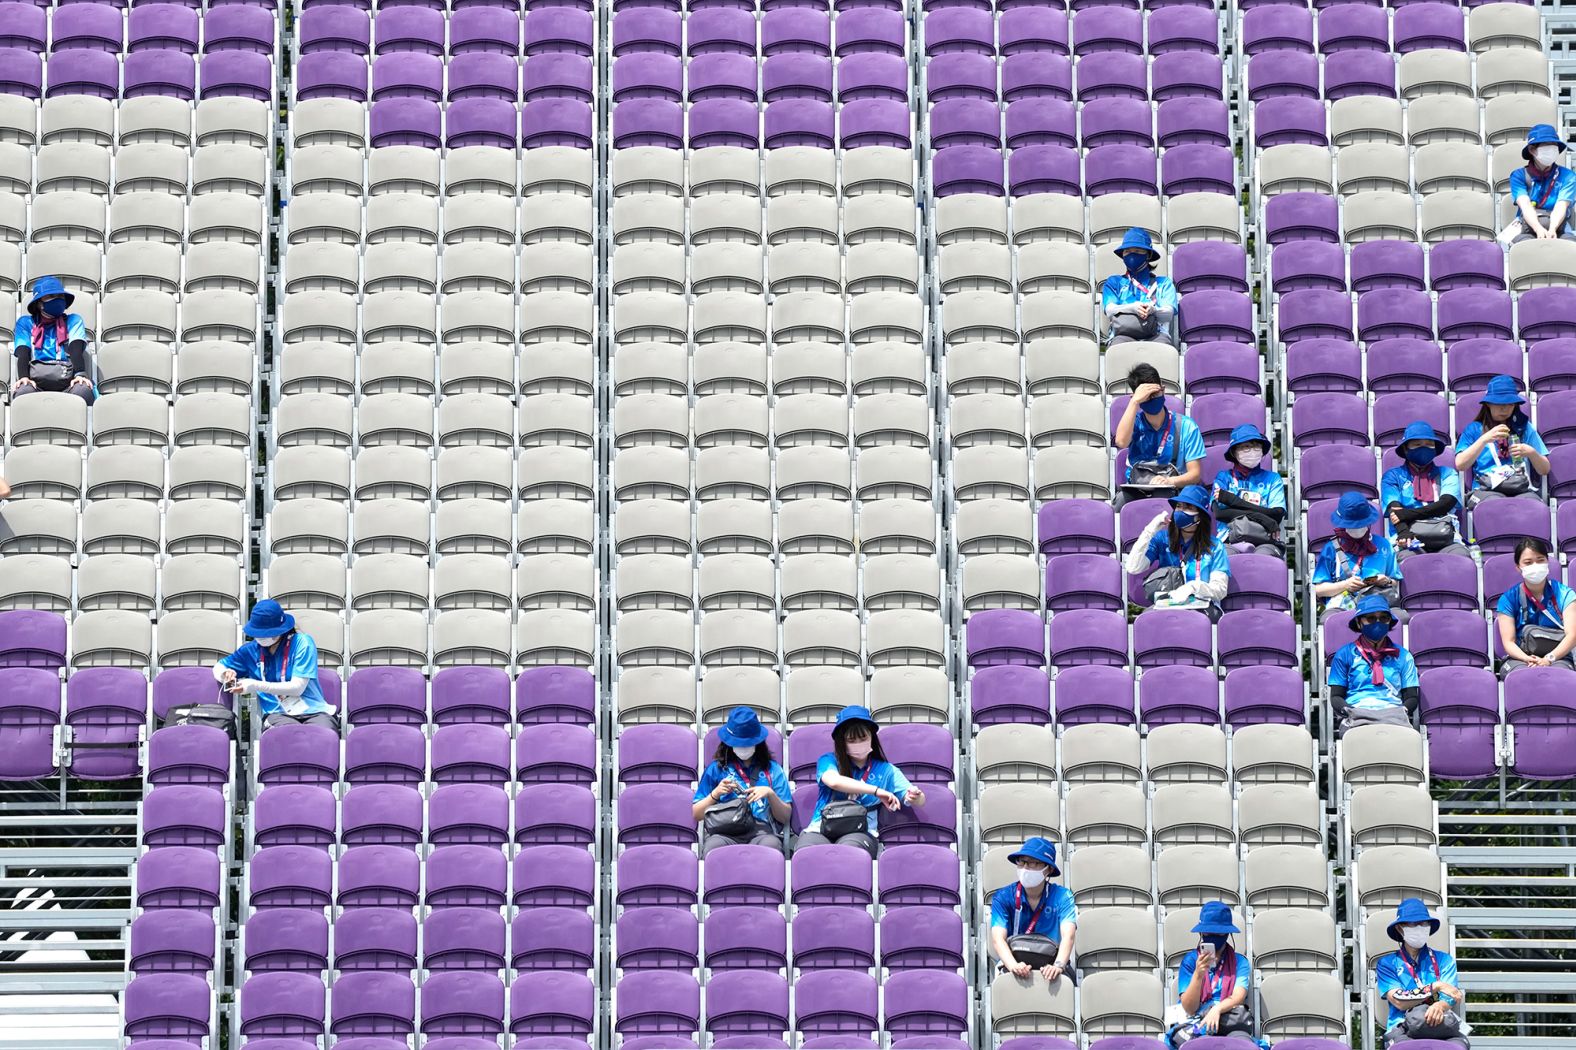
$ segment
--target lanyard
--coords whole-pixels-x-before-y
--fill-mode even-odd
[[[1524,582],[1522,589],[1524,600],[1535,612],[1536,616],[1526,622],[1533,623],[1539,617],[1547,617],[1550,623],[1557,627],[1563,626],[1561,620],[1557,617],[1537,598],[1531,592],[1529,587]],[[1548,594],[1552,604],[1554,598],[1551,589]]]
[[[1136,290],[1141,299],[1152,304],[1159,294],[1159,282],[1157,278],[1151,285],[1147,286],[1135,279],[1132,274],[1126,275],[1129,285]]]
[[[1214,1000],[1216,984],[1220,984],[1220,998],[1225,999],[1227,993],[1220,975],[1227,961],[1225,948],[1216,954],[1216,963],[1204,972],[1202,984],[1200,1002],[1206,1002]],[[1234,954],[1231,960],[1234,973],[1235,965],[1235,959]]]
[[[1558,183],[1559,170],[1557,164],[1549,170],[1546,187],[1534,175],[1532,166],[1529,164],[1525,170],[1526,177],[1529,183],[1530,196],[1535,196],[1537,200],[1535,206],[1538,210],[1546,210],[1546,206]]]
[[[291,667],[291,652],[294,636],[292,635],[283,642],[281,657],[279,682],[284,683],[290,680],[289,671]],[[267,661],[268,651],[264,649],[260,663],[264,682],[272,681],[268,676]]]
[[[757,777],[751,777],[742,765],[737,763],[730,763],[731,769],[737,774],[741,784],[750,784],[756,782]],[[758,777],[764,778],[766,772],[762,770]]]
[[[1434,964],[1434,970],[1437,978],[1439,974],[1439,968],[1437,961],[1433,959],[1431,950],[1426,944],[1419,954],[1419,964],[1414,965],[1403,948],[1398,954],[1411,976],[1413,982],[1412,988],[1421,988],[1423,983],[1422,976],[1427,972],[1427,964],[1431,962]]]
[[[1158,433],[1158,440],[1155,448],[1153,461],[1162,463],[1173,461],[1175,457],[1166,455],[1166,446],[1172,435],[1175,414],[1167,408],[1165,422],[1158,432],[1151,430],[1151,432]]]
[[[1051,889],[1047,886],[1042,889],[1042,895],[1039,905],[1030,911],[1030,922],[1018,932],[1025,935],[1033,933],[1048,907]],[[1024,908],[1023,889],[1021,882],[1015,889],[1014,913],[1015,923]]]

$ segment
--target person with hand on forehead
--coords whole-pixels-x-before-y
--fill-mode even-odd
[[[821,755],[817,764],[818,796],[812,818],[797,842],[797,848],[832,843],[858,846],[875,858],[879,851],[877,812],[880,807],[894,812],[902,808],[924,806],[926,794],[908,781],[900,769],[887,760],[879,740],[879,726],[868,708],[854,704],[840,710],[832,732],[834,750]],[[845,828],[840,817],[833,828],[827,814],[828,807],[852,801],[865,810],[863,820],[852,822]]]
[[[1360,636],[1335,652],[1330,661],[1327,679],[1328,691],[1334,713],[1339,719],[1337,736],[1357,725],[1379,723],[1409,726],[1420,699],[1420,678],[1412,654],[1388,637],[1397,622],[1384,597],[1373,595],[1360,601],[1347,626]]]
[[[1550,549],[1544,541],[1535,537],[1523,537],[1514,548],[1514,557],[1522,582],[1501,594],[1496,607],[1496,626],[1506,655],[1499,668],[1501,676],[1525,667],[1560,666],[1576,670],[1573,651],[1576,647],[1576,590],[1550,577]]]
[[[1200,430],[1193,419],[1168,408],[1160,374],[1152,364],[1138,363],[1128,372],[1127,383],[1132,393],[1116,426],[1114,437],[1115,448],[1130,450],[1122,486],[1141,486],[1153,490],[1179,490],[1201,482],[1206,449]],[[1118,508],[1131,496],[1124,488],[1113,503]]]
[[[1068,971],[1076,940],[1078,913],[1073,894],[1063,885],[1047,881],[1060,875],[1054,843],[1037,835],[1026,840],[1020,849],[1008,857],[1017,869],[1017,881],[995,891],[991,896],[991,944],[995,955],[1005,970],[1020,978],[1028,978],[1035,972],[1048,981],[1054,981]],[[1014,952],[1014,940],[1032,936],[1048,938],[1054,945],[1054,957],[1047,962],[1037,953],[1037,968]],[[1018,940],[1018,949],[1028,956],[1032,947],[1038,953],[1051,946]]]
[[[96,396],[87,354],[87,330],[82,318],[69,310],[75,298],[57,277],[50,276],[37,279],[24,314],[16,322],[13,329],[13,344],[17,378],[13,388],[13,398],[41,391],[70,393],[91,404]]]
[[[1114,253],[1122,260],[1124,272],[1107,277],[1101,287],[1102,309],[1108,321],[1110,345],[1134,341],[1149,341],[1175,344],[1172,327],[1178,307],[1178,294],[1173,280],[1154,273],[1154,265],[1162,256],[1154,248],[1150,235],[1143,229],[1135,227],[1128,230]]]
[[[1179,1003],[1188,1020],[1169,1026],[1167,1037],[1170,1046],[1177,1047],[1199,1036],[1216,1036],[1252,1040],[1252,1021],[1246,1003],[1252,980],[1252,966],[1247,956],[1236,951],[1230,936],[1241,931],[1234,924],[1230,906],[1219,900],[1204,903],[1200,909],[1198,922],[1191,930],[1200,935],[1198,946],[1184,955],[1180,963],[1178,977]]]
[[[775,760],[767,743],[768,733],[753,709],[741,705],[731,710],[726,723],[719,730],[719,745],[711,763],[703,771],[696,788],[692,810],[695,820],[703,826],[702,854],[724,845],[743,844],[764,845],[785,853],[782,833],[792,817],[792,789],[783,766]],[[741,800],[749,809],[752,827],[739,820],[736,830],[716,830],[707,827],[707,813],[720,805],[724,805]]]
[[[318,650],[311,636],[296,630],[295,618],[284,611],[278,602],[268,599],[257,601],[243,630],[252,639],[214,665],[213,675],[229,694],[256,694],[266,729],[280,724],[305,723],[339,729],[332,707],[325,700],[318,679]]]
[[[1200,607],[1214,618],[1218,618],[1220,605],[1227,593],[1230,575],[1229,558],[1225,547],[1216,541],[1214,521],[1210,518],[1209,490],[1193,484],[1175,495],[1170,501],[1168,509],[1156,515],[1139,536],[1125,559],[1124,567],[1130,576],[1148,576],[1156,570],[1176,570],[1163,581],[1159,578],[1147,579],[1145,588],[1156,607]]]
[[[1387,928],[1388,936],[1398,944],[1398,950],[1379,957],[1375,967],[1377,990],[1389,1005],[1384,1038],[1386,1047],[1409,1041],[1423,1039],[1448,1041],[1467,1049],[1469,1042],[1462,1033],[1462,995],[1455,959],[1450,953],[1430,946],[1428,941],[1442,926],[1419,898],[1408,898],[1399,903],[1394,921]]]
[[[1535,239],[1576,239],[1571,220],[1571,209],[1576,203],[1576,174],[1558,163],[1567,146],[1553,126],[1540,123],[1530,128],[1521,154],[1527,165],[1510,172],[1510,196],[1516,207],[1522,226],[1521,232],[1513,239],[1513,243]]]

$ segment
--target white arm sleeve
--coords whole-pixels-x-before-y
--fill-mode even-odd
[[[213,665],[212,672],[216,681],[222,682],[225,676],[231,669],[227,667],[221,662]]]
[[[1229,582],[1228,574],[1217,571],[1211,573],[1207,581],[1199,580],[1189,581],[1188,588],[1193,595],[1205,600],[1215,602],[1222,602],[1227,593]]]
[[[279,697],[296,697],[303,694],[308,682],[305,678],[296,677],[284,683],[264,683],[264,691]]]
[[[1130,550],[1124,562],[1124,568],[1130,576],[1148,571],[1151,563],[1147,555],[1147,549],[1151,541],[1168,516],[1168,514],[1160,514],[1147,525]]]

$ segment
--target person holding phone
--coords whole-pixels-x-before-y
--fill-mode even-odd
[[[1394,546],[1388,538],[1374,533],[1373,527],[1381,518],[1379,511],[1358,491],[1343,493],[1330,519],[1335,535],[1324,546],[1317,558],[1312,575],[1313,593],[1321,602],[1323,612],[1351,611],[1364,596],[1379,595],[1390,605],[1399,600],[1399,584],[1402,574]]]
[[[1253,1020],[1246,1004],[1252,981],[1252,968],[1249,958],[1235,949],[1230,936],[1241,931],[1234,925],[1230,905],[1218,900],[1204,903],[1200,909],[1198,922],[1191,930],[1200,935],[1197,947],[1183,956],[1178,973],[1178,1006],[1185,1019],[1168,1025],[1167,1039],[1170,1046],[1179,1047],[1195,1038],[1206,1036],[1226,1037],[1252,1041]]]
[[[792,789],[783,766],[776,761],[767,743],[768,733],[753,709],[741,705],[730,712],[726,723],[719,731],[719,745],[711,763],[702,771],[695,793],[691,812],[702,828],[702,854],[725,845],[748,844],[767,846],[785,854],[783,831],[792,817]]]
[[[1513,497],[1517,498],[1542,499],[1535,482],[1551,471],[1547,445],[1524,410],[1525,399],[1512,375],[1498,375],[1487,382],[1476,417],[1460,431],[1456,446],[1455,468],[1459,471],[1471,470],[1471,486],[1465,500],[1469,509],[1486,499]]]
[[[338,731],[337,718],[324,697],[318,680],[318,650],[311,636],[296,630],[295,618],[284,611],[278,602],[268,599],[257,601],[243,630],[252,639],[213,666],[213,675],[228,695],[256,694],[265,729],[291,723],[321,725]]]
[[[991,946],[1003,969],[1021,979],[1037,974],[1046,981],[1055,981],[1065,973],[1071,978],[1070,965],[1076,939],[1078,912],[1073,893],[1063,885],[1047,881],[1061,874],[1056,862],[1055,843],[1038,836],[1027,839],[1019,850],[1008,856],[1018,871],[1016,882],[996,890],[991,896]]]
[[[798,839],[797,848],[831,843],[858,846],[875,858],[880,851],[877,822],[878,807],[895,812],[903,808],[924,806],[925,793],[910,783],[899,768],[887,760],[879,740],[879,726],[868,708],[853,704],[839,711],[833,731],[833,751],[821,755],[816,766],[819,791],[812,819]]]
[[[1453,955],[1428,943],[1442,926],[1419,898],[1408,898],[1399,903],[1394,921],[1387,928],[1387,935],[1398,944],[1397,950],[1379,957],[1375,966],[1376,988],[1389,1005],[1384,1041],[1386,1047],[1413,1040],[1439,1040],[1454,1043],[1465,1049],[1469,1047],[1462,1023],[1463,996]]]

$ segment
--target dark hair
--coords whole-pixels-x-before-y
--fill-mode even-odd
[[[1529,420],[1522,405],[1513,405],[1513,412],[1503,425],[1507,426],[1513,435],[1519,437],[1525,433]],[[1475,420],[1486,430],[1498,424],[1492,419],[1491,410],[1494,406],[1485,402],[1480,404]]]
[[[1127,376],[1127,380],[1130,390],[1135,391],[1141,386],[1147,384],[1162,384],[1162,378],[1156,367],[1150,364],[1141,362],[1132,367]]]
[[[886,762],[887,759],[879,739],[879,727],[874,723],[861,719],[847,723],[833,731],[833,748],[840,775],[851,776],[853,767],[846,745],[847,737],[856,731],[869,733],[872,746],[870,762]]]
[[[1514,548],[1513,564],[1519,564],[1521,558],[1524,553],[1530,550],[1546,558],[1550,556],[1550,549],[1547,543],[1539,538],[1528,536],[1518,541]]]
[[[745,764],[747,769],[768,772],[775,759],[767,742],[764,741],[757,746],[749,761]],[[720,740],[714,756],[714,763],[724,770],[732,763],[741,761],[732,753],[731,746]]]
[[[1214,520],[1211,514],[1190,505],[1185,505],[1187,510],[1197,513],[1200,519],[1194,530],[1193,536],[1190,541],[1183,536],[1173,517],[1168,522],[1168,545],[1172,551],[1185,558],[1196,559],[1209,552],[1213,547],[1215,540]],[[1171,507],[1171,512],[1180,508]]]

